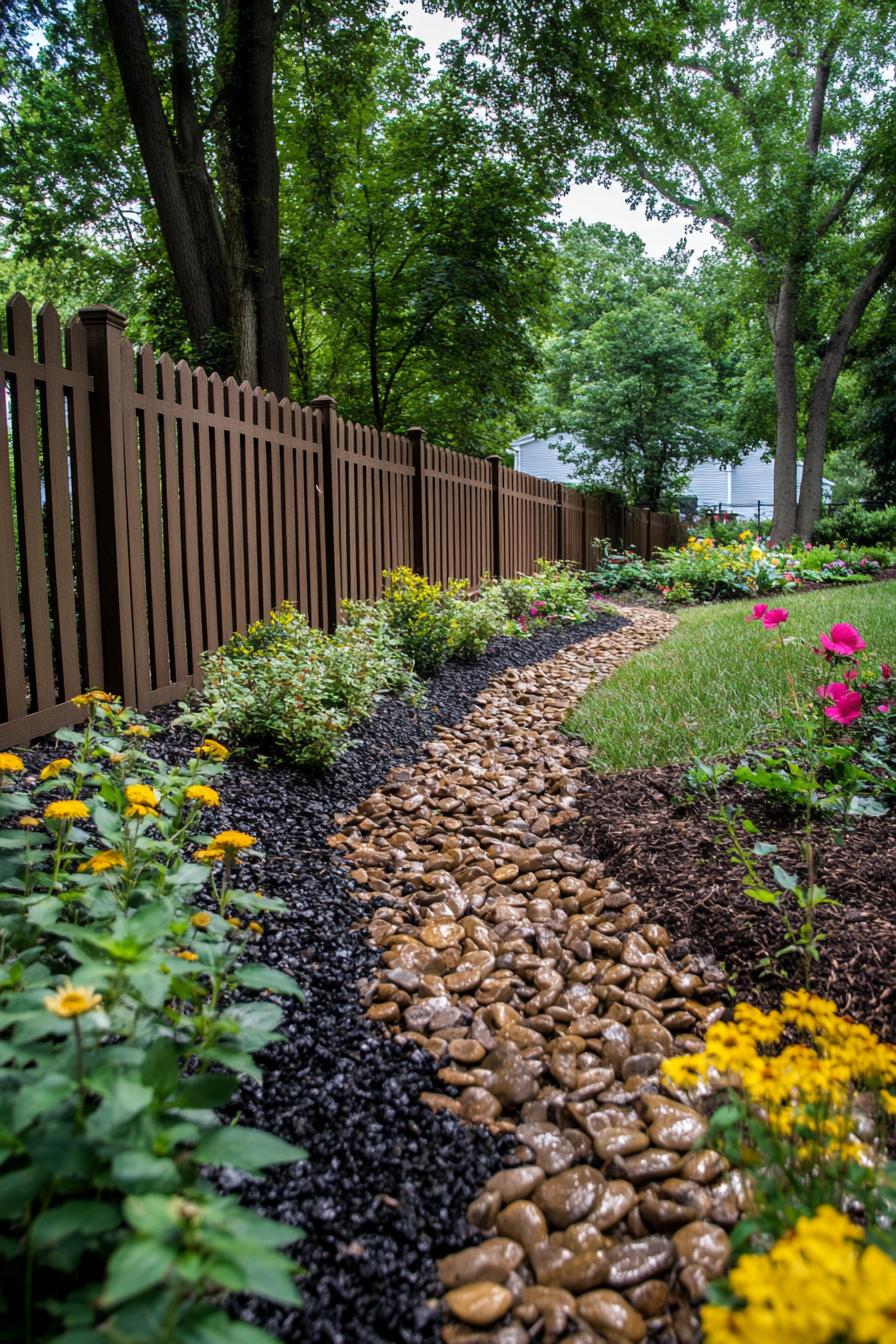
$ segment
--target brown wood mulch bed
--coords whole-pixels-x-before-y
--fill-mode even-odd
[[[728,856],[726,835],[707,816],[714,809],[702,801],[690,806],[682,798],[688,792],[681,765],[595,777],[576,799],[581,816],[567,827],[567,837],[604,863],[608,873],[631,888],[640,904],[678,940],[672,954],[692,953],[714,958],[726,971],[733,994],[767,1009],[776,1005],[782,989],[802,984],[800,964],[793,958],[778,962],[773,973],[761,973],[759,964],[765,956],[773,959],[785,939],[779,912],[744,895],[739,870]],[[810,988],[836,1002],[840,1011],[865,1023],[885,1039],[896,1042],[896,807],[885,817],[859,820],[845,835],[819,829],[820,881],[841,906],[822,908],[817,919],[826,936]],[[801,872],[794,816],[773,808],[740,788],[722,790],[722,802],[740,802],[765,839],[778,844],[777,860],[789,871]]]

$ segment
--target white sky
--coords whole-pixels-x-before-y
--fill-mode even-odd
[[[685,237],[686,220],[682,215],[667,222],[648,220],[642,208],[629,208],[620,185],[605,187],[594,184],[577,184],[560,201],[561,220],[570,221],[580,218],[587,222],[605,222],[625,231],[639,233],[650,256],[659,257]],[[439,47],[447,41],[460,36],[461,22],[441,14],[426,14],[419,0],[396,4],[413,34],[423,42],[433,67],[437,63]],[[711,229],[705,228],[687,236],[687,245],[696,258],[714,245]]]

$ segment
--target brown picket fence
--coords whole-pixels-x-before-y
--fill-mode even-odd
[[[320,628],[333,628],[343,599],[373,600],[382,593],[382,571],[406,564],[438,582],[531,572],[540,557],[591,565],[593,538],[606,537],[643,555],[679,539],[678,517],[634,509],[508,469],[497,456],[485,459],[438,448],[417,427],[400,436],[343,420],[329,396],[305,407],[131,345],[125,334],[125,319],[107,307],[84,308],[63,330],[54,308],[45,305],[34,320],[27,301],[19,294],[6,305],[6,334],[0,343],[0,748],[77,720],[69,698],[85,688],[103,686],[142,710],[176,699],[201,681],[200,657],[289,598]]]

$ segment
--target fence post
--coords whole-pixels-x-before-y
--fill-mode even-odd
[[[128,489],[122,404],[121,371],[121,347],[127,319],[106,304],[79,309],[78,317],[84,329],[88,372],[94,381],[90,401],[90,445],[94,491],[95,524],[102,577],[99,598],[105,689],[121,696],[125,704],[136,704],[137,698],[130,548],[128,532]]]
[[[570,559],[565,554],[566,540],[564,522],[565,487],[561,482],[557,482],[555,486],[556,512],[556,560]]]
[[[310,404],[311,408],[319,412],[321,432],[321,459],[323,502],[323,555],[324,585],[326,597],[327,629],[332,632],[338,622],[340,582],[339,561],[339,540],[336,513],[336,498],[334,462],[338,438],[338,419],[335,399],[328,395],[316,397]]]
[[[411,504],[412,568],[419,574],[425,574],[425,527],[423,481],[425,431],[418,426],[413,426],[406,431],[411,451],[411,464],[413,468]]]
[[[493,538],[493,575],[497,578],[503,577],[503,534],[501,488],[501,470],[503,463],[501,456],[493,453],[487,457],[491,467]]]
[[[651,560],[653,547],[652,542],[653,511],[649,506],[646,511],[646,519],[645,560],[649,562]]]

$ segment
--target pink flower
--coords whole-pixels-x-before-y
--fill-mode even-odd
[[[887,703],[880,704],[876,706],[877,712],[884,714],[889,713],[892,707],[891,702],[885,702]]]
[[[862,711],[862,704],[861,695],[854,691],[847,691],[835,699],[834,703],[825,707],[824,713],[835,722],[842,724],[849,724],[859,717]]]
[[[892,674],[891,671],[891,666],[887,663],[882,664],[880,669],[882,678],[885,680],[889,680]]]
[[[519,625],[522,631],[525,633],[527,628],[527,624],[525,615],[521,615],[519,618]]]
[[[751,615],[745,618],[748,620],[760,620],[768,611],[768,605],[759,603],[754,605]]]
[[[852,626],[846,623],[834,623],[831,628],[830,633],[821,633],[820,642],[823,648],[830,654],[841,657],[852,657],[861,650],[865,649],[866,645],[858,631]]]
[[[812,550],[812,544],[807,542],[804,548],[807,552]]]
[[[850,694],[849,688],[842,682],[835,682],[817,687],[817,693],[821,699],[828,699],[836,702],[846,695]]]
[[[789,618],[789,610],[781,608],[776,608],[772,609],[767,609],[762,616],[763,625],[768,629],[773,629],[786,622]]]

